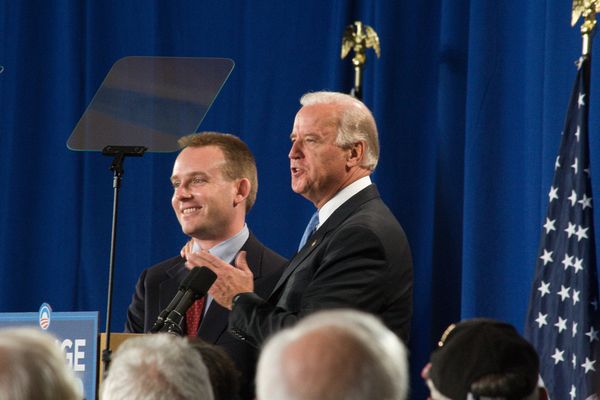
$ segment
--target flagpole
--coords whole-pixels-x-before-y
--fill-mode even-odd
[[[378,58],[380,57],[380,43],[379,38],[376,32],[371,26],[363,24],[361,21],[355,21],[354,23],[346,27],[345,31],[342,38],[341,59],[345,58],[351,50],[355,53],[352,62],[354,69],[354,86],[350,94],[356,98],[362,101],[362,72],[367,59],[366,52],[367,48],[373,48]]]
[[[600,0],[573,0],[571,24],[573,27],[576,23],[581,15],[583,17],[584,21],[580,29],[582,36],[582,58],[591,55],[592,45],[592,40],[595,33],[595,29],[597,21],[596,18],[596,13],[600,12]]]
[[[577,65],[577,75],[569,101],[558,154],[554,166],[554,176],[549,193],[546,217],[541,235],[524,336],[534,345],[540,357],[540,376],[551,399],[597,400],[600,392],[600,326],[599,297],[592,197],[592,182],[590,170],[589,125],[591,60],[592,42],[600,0],[574,0],[571,24],[575,24],[581,16],[584,20],[581,27],[582,43],[582,52]]]

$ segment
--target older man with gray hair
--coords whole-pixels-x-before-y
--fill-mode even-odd
[[[83,398],[82,387],[65,361],[65,356],[53,336],[34,328],[12,328],[0,330],[0,399],[7,400],[76,400]]]
[[[257,375],[257,390],[258,400],[307,400],[311,399],[330,400],[402,400],[406,398],[408,390],[408,370],[406,350],[401,341],[374,316],[354,310],[332,310],[315,313],[299,322],[296,326],[281,331],[273,336],[266,344],[260,357]]]
[[[232,334],[247,343],[259,346],[272,334],[283,328],[287,327],[316,311],[327,309],[352,308],[379,316],[385,325],[403,340],[408,340],[412,313],[413,274],[411,253],[405,233],[397,219],[383,201],[370,177],[378,164],[379,149],[377,128],[374,117],[364,103],[343,93],[325,92],[304,94],[289,137],[291,142],[288,156],[290,163],[291,189],[310,201],[316,209],[305,230],[298,248],[270,295],[262,296],[254,289],[251,263],[242,256],[235,260],[235,267],[207,252],[189,254],[188,263],[209,266],[218,276],[209,292],[220,305],[230,310],[229,327]]]
[[[120,346],[111,364],[107,377],[102,385],[100,399],[105,400],[214,400],[208,371],[199,352],[194,349],[186,339],[168,334],[156,334],[130,339]]]

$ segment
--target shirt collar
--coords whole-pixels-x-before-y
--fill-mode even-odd
[[[235,257],[249,237],[249,230],[246,223],[243,228],[235,235],[224,241],[214,246],[208,250],[209,253],[218,257],[228,263],[232,263]],[[192,250],[194,252],[200,251],[200,248],[196,241],[194,242]]]
[[[323,224],[335,211],[339,207],[353,196],[371,184],[370,176],[365,176],[355,181],[341,190],[332,198],[328,201],[318,210],[319,214],[319,224],[317,228],[323,225]]]

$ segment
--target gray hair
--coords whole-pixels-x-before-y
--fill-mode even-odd
[[[64,353],[53,336],[34,328],[11,328],[0,331],[0,398],[8,400],[74,400],[83,398],[81,386],[71,369],[67,366]]]
[[[359,141],[363,141],[366,145],[363,162],[361,166],[371,171],[375,169],[378,162],[379,154],[379,144],[377,127],[373,116],[369,109],[359,100],[345,93],[321,91],[308,93],[302,96],[300,100],[301,105],[306,106],[320,104],[334,104],[340,107],[340,111],[336,144],[342,148],[346,148]]]
[[[281,331],[268,340],[260,356],[257,373],[257,399],[262,400],[301,400],[317,398],[324,400],[363,400],[367,399],[400,400],[406,399],[409,385],[409,377],[406,348],[396,335],[388,329],[374,316],[354,310],[331,310],[316,313],[302,320],[295,326]]]
[[[107,378],[103,382],[101,389],[101,400],[213,400],[213,394],[208,372],[200,354],[194,350],[186,339],[168,334],[156,334],[129,339],[120,346],[111,363]]]

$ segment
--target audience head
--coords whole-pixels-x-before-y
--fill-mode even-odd
[[[215,400],[235,400],[239,398],[240,382],[240,373],[237,369],[234,363],[227,353],[220,347],[206,342],[196,337],[189,337],[188,339],[192,347],[200,353],[208,370]]]
[[[7,400],[69,400],[82,399],[83,395],[80,384],[71,369],[67,366],[65,356],[55,338],[49,334],[33,328],[13,328],[0,331],[0,398]]]
[[[431,355],[430,362],[423,371],[422,375],[430,389],[432,400],[450,399],[455,400],[492,398],[509,400],[538,399],[540,394],[537,387],[539,368],[539,359],[533,347],[509,324],[489,319],[473,319],[451,325],[443,334],[437,348]]]
[[[101,400],[214,400],[208,372],[200,354],[194,350],[186,339],[168,334],[154,334],[130,339],[124,342],[116,352],[110,365],[107,377],[104,381],[101,388]]]
[[[282,330],[269,339],[260,356],[257,373],[257,399],[262,400],[365,400],[369,399],[392,400],[405,399],[408,389],[408,371],[406,350],[402,342],[375,317],[358,311],[348,310],[330,310],[316,313],[302,320],[293,327]]]

